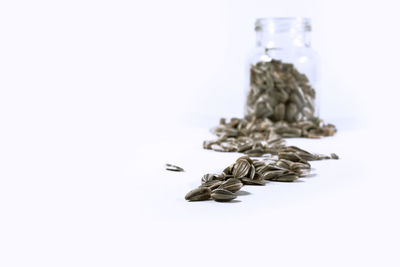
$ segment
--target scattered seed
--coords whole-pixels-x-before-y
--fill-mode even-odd
[[[184,170],[184,169],[178,166],[166,163],[168,164],[164,165],[166,166],[166,170],[171,171],[179,172],[183,172]]]
[[[339,158],[340,157],[336,154],[335,153],[331,153],[331,158],[334,159],[338,160]]]

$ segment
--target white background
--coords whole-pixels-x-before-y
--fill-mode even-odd
[[[326,266],[399,266],[399,197],[398,148],[399,32],[400,18],[396,1],[129,1],[0,1],[0,266]],[[322,85],[321,116],[325,121],[335,123],[340,131],[336,136],[319,140],[289,140],[295,144],[319,153],[337,152],[342,160],[313,163],[316,175],[294,184],[269,183],[266,187],[244,187],[247,194],[239,197],[240,202],[225,204],[212,202],[188,203],[183,198],[186,192],[198,184],[203,173],[220,171],[239,155],[202,150],[201,142],[212,137],[208,131],[222,117],[241,116],[243,111],[245,61],[254,43],[253,25],[255,18],[267,16],[308,16],[313,20],[312,46],[321,56]],[[178,174],[163,171],[165,162],[180,164],[188,171]]]

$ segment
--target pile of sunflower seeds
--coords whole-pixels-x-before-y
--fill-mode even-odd
[[[243,185],[265,185],[266,181],[292,182],[300,177],[308,176],[311,168],[309,161],[328,159],[339,159],[337,155],[333,153],[329,156],[320,154],[314,154],[294,146],[287,146],[284,138],[293,138],[297,137],[316,138],[334,135],[337,131],[334,125],[325,123],[315,115],[315,91],[310,84],[308,78],[297,70],[292,64],[276,60],[265,62],[259,62],[251,67],[250,88],[246,104],[246,116],[242,118],[232,118],[228,121],[222,117],[218,126],[211,130],[216,135],[218,139],[203,142],[203,148],[221,152],[237,152],[247,154],[223,170],[222,174],[207,174],[203,176],[201,186],[191,191],[185,196],[185,200],[194,201],[212,199],[216,201],[229,201],[236,198],[235,192],[239,190]],[[264,159],[253,159],[249,157],[264,157]]]
[[[331,124],[324,124],[322,120],[316,118],[312,121],[305,121],[288,123],[283,121],[277,122],[273,122],[267,118],[257,118],[254,116],[248,116],[244,119],[232,118],[228,121],[222,117],[219,125],[211,130],[218,137],[216,140],[206,141],[203,142],[203,148],[221,152],[237,152],[244,153],[250,156],[262,156],[266,154],[276,155],[287,147],[284,138],[298,137],[317,138],[328,136],[333,136],[336,132],[336,127]]]
[[[269,61],[261,61],[250,67],[250,87],[246,104],[246,115],[253,115],[258,118],[266,117],[273,121],[282,121],[293,122],[307,120],[311,120],[315,118],[315,91],[310,84],[307,76],[301,73],[290,63],[284,63],[279,60],[273,60]]]
[[[318,159],[320,155],[316,155],[294,146],[289,146],[273,158],[266,160],[253,159],[248,156],[243,156],[238,158],[235,163],[228,166],[219,174],[206,174],[202,177],[200,186],[192,190],[186,194],[185,199],[189,201],[199,201],[212,199],[221,202],[231,201],[237,197],[236,192],[240,190],[243,185],[252,185],[261,186],[265,185],[267,181],[286,182],[292,182],[301,177],[305,177],[310,173],[311,169],[310,161]],[[338,159],[337,155],[333,154],[329,158]]]

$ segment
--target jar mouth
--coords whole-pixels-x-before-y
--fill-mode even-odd
[[[304,17],[268,17],[264,18],[260,18],[256,19],[255,24],[255,31],[266,31],[270,33],[278,33],[289,32],[294,30],[298,31],[311,32],[311,19]]]

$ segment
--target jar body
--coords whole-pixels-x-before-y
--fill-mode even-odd
[[[312,120],[318,117],[318,112],[319,108],[317,98],[320,93],[315,91],[318,86],[318,57],[315,51],[311,48],[309,38],[309,31],[307,27],[304,27],[306,19],[290,18],[282,19],[264,19],[256,21],[257,40],[257,44],[250,57],[248,66],[249,76],[246,104],[246,117],[267,118],[274,122],[278,121],[295,122],[308,120]],[[271,24],[276,26],[272,29]]]

